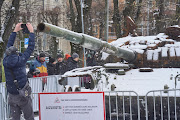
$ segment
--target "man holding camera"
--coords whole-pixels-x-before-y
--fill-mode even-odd
[[[32,100],[30,96],[31,92],[31,88],[29,85],[26,73],[26,63],[34,49],[35,45],[35,41],[34,40],[35,38],[33,26],[29,23],[26,24],[27,28],[29,31],[29,41],[28,48],[23,52],[25,53],[18,53],[18,49],[13,46],[16,37],[16,33],[21,30],[26,28],[22,28],[22,23],[18,23],[13,31],[10,36],[7,44],[7,48],[5,52],[5,57],[3,61],[4,69],[5,71],[6,83],[8,95],[9,95],[8,102],[10,106],[10,111],[12,119],[13,120],[20,120],[20,116],[22,111],[24,114],[24,118],[27,120],[34,120],[34,115],[32,105]]]

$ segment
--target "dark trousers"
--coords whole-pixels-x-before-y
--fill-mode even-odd
[[[30,96],[26,97],[18,95],[15,95],[9,94],[8,102],[10,106],[10,114],[12,119],[10,120],[20,120],[20,116],[22,112],[23,112],[25,120],[34,120],[34,115],[32,105],[32,100]]]

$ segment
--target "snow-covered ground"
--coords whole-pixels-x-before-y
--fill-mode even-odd
[[[140,96],[144,96],[148,93],[147,92],[154,90],[163,90],[164,88],[164,86],[168,86],[170,90],[171,89],[179,89],[180,87],[180,82],[178,78],[175,81],[175,77],[179,74],[180,74],[180,68],[153,68],[153,71],[151,72],[140,72],[139,69],[132,69],[126,72],[125,71],[125,75],[120,75],[113,73],[109,73],[105,72],[105,68],[104,68],[97,66],[102,73],[107,75],[109,83],[107,85],[106,78],[103,74],[101,77],[101,78],[96,89],[95,87],[93,91],[111,91],[111,86],[113,83],[116,87],[115,91],[135,91]],[[67,72],[65,75],[66,76],[70,76],[83,75],[90,74],[92,73],[92,69],[89,69],[92,67],[88,67],[86,68],[79,68],[72,71]],[[80,89],[83,91],[87,91],[89,89]],[[117,63],[113,64],[117,66]],[[175,83],[177,82],[177,84],[175,87]]]
[[[36,119],[34,120],[39,120],[39,116],[38,116],[34,118]]]
[[[165,85],[166,85],[170,88],[168,89],[174,89],[175,87],[175,78],[178,73],[180,73],[180,69],[178,68],[155,68],[154,67],[153,72],[139,72],[139,69],[133,69],[127,72],[126,71],[126,75],[111,75],[109,78],[109,84],[114,84],[118,87],[114,90],[119,91],[127,91],[131,90],[136,92],[139,94],[137,95],[142,95],[144,96],[148,91],[155,90],[163,90]],[[177,80],[177,84],[176,88],[180,88],[180,81]],[[114,79],[115,78],[117,79]]]

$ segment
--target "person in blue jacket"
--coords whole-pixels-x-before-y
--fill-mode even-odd
[[[21,26],[22,23],[18,23],[15,28],[13,32],[11,34],[8,41],[7,46],[5,53],[5,58],[4,56],[3,63],[5,72],[7,91],[9,96],[8,98],[8,102],[10,106],[11,119],[14,120],[20,120],[20,116],[22,111],[24,114],[24,118],[27,120],[34,120],[34,115],[32,105],[32,100],[30,96],[31,92],[31,88],[29,85],[26,73],[26,63],[33,51],[35,46],[35,40],[34,42],[35,36],[33,26],[29,23],[26,24],[27,27],[30,33],[29,34],[29,41],[27,49],[23,52],[25,53],[18,53],[18,49],[13,46],[16,36],[17,32],[23,29]]]

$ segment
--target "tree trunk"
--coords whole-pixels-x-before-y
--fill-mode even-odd
[[[159,9],[159,14],[155,17],[156,19],[156,25],[155,23],[156,29],[156,34],[160,33],[165,31],[165,22],[163,22],[164,6],[164,0],[158,0],[157,5]]]
[[[69,0],[70,10],[70,20],[73,32],[74,30],[75,32],[75,15],[72,1],[73,0]]]
[[[92,29],[91,25],[92,27],[90,16],[91,16],[90,13],[92,2],[92,0],[87,0],[89,1],[84,1],[84,4],[87,6],[83,9],[84,19],[84,23],[85,33],[89,35],[93,35],[90,33],[92,33]]]
[[[0,3],[0,29],[1,31],[1,11],[2,5],[4,1],[5,0],[1,0]],[[0,31],[0,36],[1,36],[1,32]]]
[[[52,44],[50,45],[53,45],[49,48],[53,50],[51,50],[52,52],[52,57],[56,59],[57,55],[57,46],[56,37],[52,37],[51,40],[52,38]]]
[[[127,3],[125,9],[123,10],[124,22],[124,29],[126,30],[126,17],[129,16],[132,18],[134,18],[132,16],[133,10],[134,12],[134,7],[133,2],[134,4],[135,0],[127,0],[126,3]],[[126,33],[125,32],[125,31],[123,31],[123,34],[128,34]]]
[[[126,6],[124,10],[123,11],[123,15],[125,19],[127,15],[128,16],[129,16],[133,18],[132,15],[132,13],[134,9],[134,5],[132,4],[136,1],[134,0],[126,0]]]
[[[121,32],[121,26],[120,22],[121,20],[119,12],[118,1],[119,0],[113,0],[114,4],[114,11],[113,20],[116,34],[117,38],[118,38],[122,37]]]
[[[102,39],[103,37],[103,32],[104,28],[105,24],[104,26],[103,22],[100,22],[99,31],[99,39]]]
[[[89,25],[90,29],[88,34],[92,36],[93,36],[93,30],[92,29],[93,27],[91,19],[92,20],[91,14],[89,14],[89,22],[90,24]]]
[[[72,0],[69,0],[71,9],[70,11],[71,13],[71,18],[75,19],[70,21],[71,22],[72,30],[73,31],[80,33],[82,33],[82,29],[81,16],[81,8],[80,1],[78,0],[74,0],[76,9],[77,11],[77,15],[75,16],[76,13],[73,12],[75,11],[72,4]],[[71,53],[73,54],[75,52],[79,54],[80,58],[84,57],[83,56],[83,54],[80,54],[80,52],[82,49],[82,47],[72,43],[70,43],[71,47]]]
[[[55,58],[57,57],[57,50],[58,46],[57,48],[58,44],[56,39],[58,39],[56,37],[52,37],[52,45],[51,43],[52,47],[51,46],[52,50],[52,57]],[[56,25],[57,27],[58,25],[58,19],[59,15],[58,14],[54,14],[53,16],[52,14],[52,24]]]
[[[70,18],[71,18],[70,20],[72,28],[72,31],[79,32],[77,33],[82,33],[82,26],[81,11],[81,4],[80,0],[74,0],[75,5],[76,9],[77,10],[74,10],[72,0],[69,0],[70,14]],[[90,17],[90,12],[92,1],[93,0],[87,0],[89,1],[84,1],[85,7],[84,9],[83,7],[84,24],[86,25],[84,29],[86,34],[90,34],[92,33],[92,29],[89,30],[90,26],[92,26],[90,20],[91,20]],[[80,59],[81,59],[80,63],[80,67],[84,66],[83,65],[83,59],[84,57],[83,52],[83,48],[81,46],[73,44],[74,43],[70,43],[71,47],[71,53],[77,52],[75,53],[79,54]],[[74,13],[74,11],[77,11],[77,13]]]
[[[136,13],[134,21],[137,22],[139,19],[141,14],[142,2],[144,0],[139,0],[138,6],[137,10],[138,9]]]
[[[176,5],[176,19],[175,22],[176,20],[175,24],[177,25],[180,25],[180,0],[177,0]]]
[[[2,5],[4,1],[5,0],[1,0],[0,3],[0,31],[1,29],[1,11]],[[2,82],[2,70],[1,61],[2,59],[0,57],[0,82]],[[0,42],[0,53],[2,51],[2,47],[1,46],[3,46],[3,41],[1,44]],[[0,38],[1,36],[1,31],[0,33]]]
[[[0,31],[2,29],[1,26],[2,28],[1,19],[2,19],[1,16],[2,18],[1,14],[1,10],[4,0],[1,0],[0,3]],[[0,43],[0,53],[4,53],[3,52],[3,43]],[[2,57],[1,56],[3,55],[0,54],[0,62],[1,64],[1,59]],[[2,37],[1,32],[0,33],[0,37]],[[1,66],[0,69],[1,71]]]
[[[76,16],[77,20],[76,21],[76,26],[75,24],[76,27],[75,32],[82,33],[82,26],[81,13],[81,5],[79,0],[74,0],[77,12],[77,18]]]
[[[7,16],[6,17],[4,26],[5,26],[4,34],[2,36],[3,41],[4,39],[4,44],[0,44],[0,59],[2,59],[4,51],[5,51],[9,36],[12,31],[12,27],[15,22],[17,18],[16,18],[19,12],[19,4],[20,0],[13,0],[12,2],[12,6],[8,12]],[[14,9],[11,8],[14,7]]]

